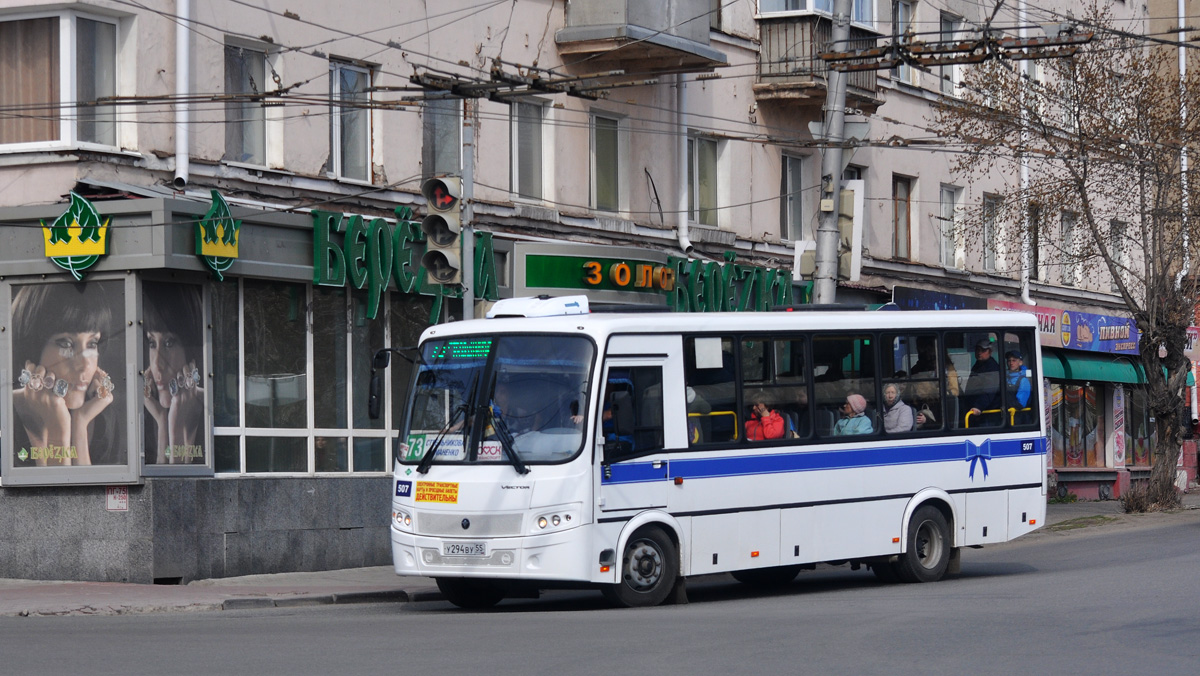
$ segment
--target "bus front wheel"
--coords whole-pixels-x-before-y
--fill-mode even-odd
[[[496,584],[488,581],[463,578],[436,578],[436,583],[439,589],[448,601],[454,605],[464,609],[485,609],[494,606],[505,597],[504,590]]]
[[[660,527],[648,526],[635,532],[629,539],[624,548],[621,561],[621,578],[617,583],[601,588],[605,596],[613,604],[626,607],[642,607],[659,605],[666,599],[676,582],[678,575],[678,556],[676,548],[669,536]]]
[[[947,570],[952,549],[947,521],[941,511],[931,505],[924,505],[915,511],[908,525],[906,552],[900,556],[896,566],[896,572],[899,578],[906,582],[932,582],[941,579]]]

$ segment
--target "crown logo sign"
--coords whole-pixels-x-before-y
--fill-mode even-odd
[[[241,221],[233,220],[228,204],[216,190],[211,190],[213,200],[209,210],[196,226],[196,252],[213,271],[218,280],[223,280],[223,273],[228,270],[232,263],[238,256],[238,237]]]
[[[58,266],[70,272],[77,281],[83,279],[84,272],[98,261],[100,257],[107,254],[107,234],[111,219],[103,221],[91,202],[71,191],[69,208],[50,225],[41,220],[45,243],[45,255]]]

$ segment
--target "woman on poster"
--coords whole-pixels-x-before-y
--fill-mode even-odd
[[[203,347],[201,293],[199,286],[146,281],[143,286],[143,317],[145,366],[143,388],[144,405],[147,413],[145,434],[146,464],[191,464],[204,462],[203,428],[205,397],[200,369],[203,365]]]
[[[18,376],[13,394],[14,424],[14,464],[25,466],[54,466],[110,464],[105,455],[119,451],[117,440],[122,421],[113,419],[114,383],[108,372],[101,367],[104,345],[112,329],[112,308],[104,292],[105,282],[82,285],[58,283],[22,286],[15,291],[12,304],[13,348],[13,367]]]

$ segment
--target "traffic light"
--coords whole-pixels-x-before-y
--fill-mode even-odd
[[[460,240],[461,222],[461,183],[458,177],[443,177],[424,180],[421,191],[427,201],[428,211],[422,222],[421,226],[426,238],[426,250],[421,261],[431,283],[442,284],[456,284],[461,282],[461,244]]]

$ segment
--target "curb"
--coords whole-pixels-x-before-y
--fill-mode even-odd
[[[376,592],[352,592],[313,596],[286,597],[282,598],[256,597],[251,598],[241,597],[227,599],[220,604],[220,609],[227,610],[262,609],[275,607],[282,608],[341,604],[390,603],[402,603],[443,600],[441,592],[426,591],[409,593],[405,590],[389,590]]]

